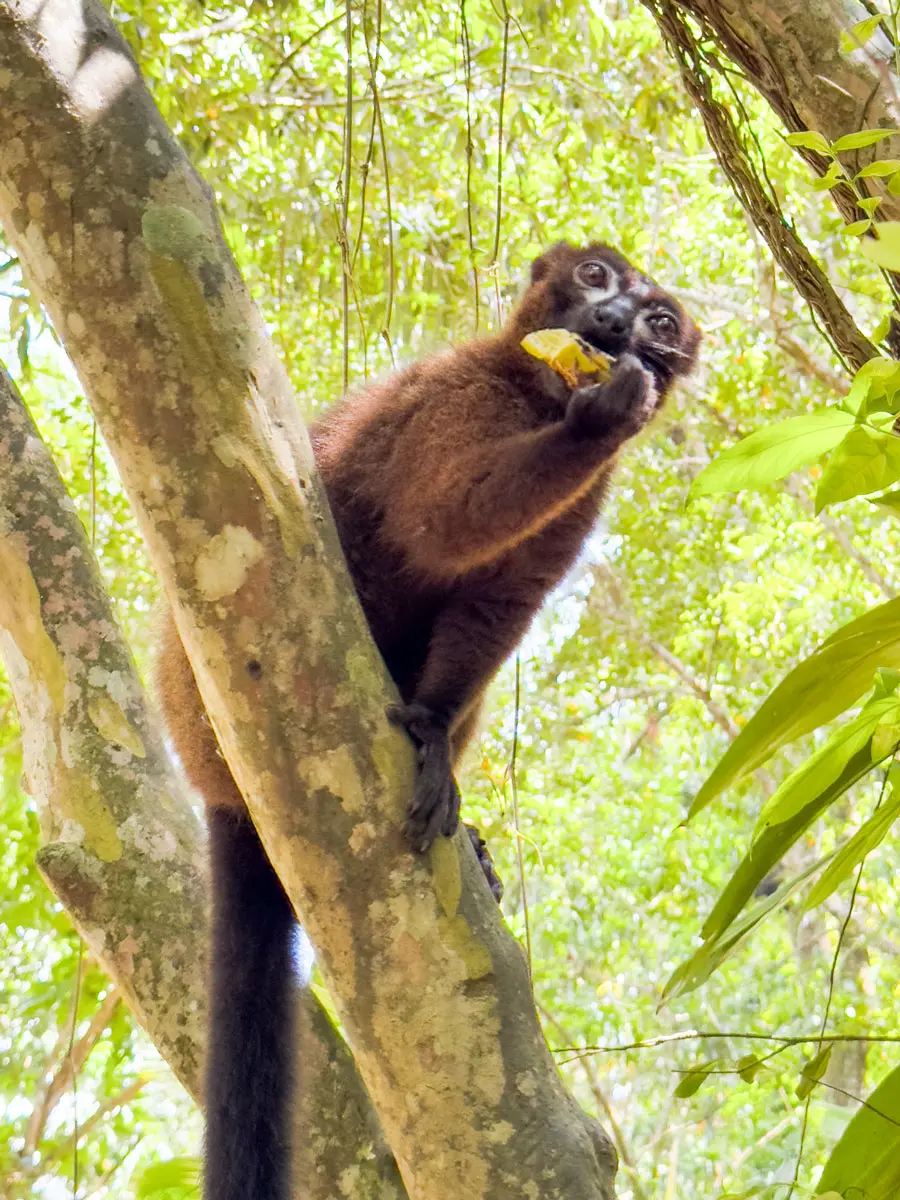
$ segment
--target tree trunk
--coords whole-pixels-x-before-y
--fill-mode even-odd
[[[427,858],[412,856],[399,833],[413,772],[412,749],[384,717],[392,692],[342,563],[337,538],[285,377],[224,243],[210,198],[163,124],[121,39],[97,1],[36,5],[0,0],[0,218],[80,375],[163,580],[217,735],[280,876],[309,933],[362,1074],[411,1195],[443,1200],[449,1195],[507,1200],[534,1193],[546,1200],[605,1200],[612,1195],[616,1156],[607,1137],[565,1092],[539,1029],[521,950],[505,931],[466,836],[440,840]]]
[[[93,952],[189,1093],[202,1101],[202,1064],[206,1035],[205,957],[207,899],[203,831],[167,759],[128,650],[120,635],[85,534],[52,460],[6,372],[0,366],[0,580],[0,649],[13,689],[21,725],[28,788],[37,805],[44,842],[36,864]],[[401,1200],[405,1192],[347,1048],[313,995],[305,988],[297,996],[301,1008],[304,1090],[295,1176],[304,1199],[333,1200],[339,1179],[351,1200]]]

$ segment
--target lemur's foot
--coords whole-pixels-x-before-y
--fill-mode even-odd
[[[503,896],[503,886],[494,868],[493,862],[486,843],[475,826],[467,825],[465,827],[489,887],[498,904]]]
[[[407,705],[393,705],[387,711],[389,720],[405,729],[416,747],[418,771],[413,796],[404,825],[404,833],[413,848],[420,853],[428,850],[438,835],[452,836],[459,824],[460,794],[451,768],[449,722],[422,704],[412,703]]]

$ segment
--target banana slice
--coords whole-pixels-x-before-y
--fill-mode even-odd
[[[565,329],[545,329],[528,334],[521,342],[522,348],[531,355],[544,362],[563,378],[571,389],[580,385],[579,376],[609,376],[614,359],[607,355],[592,348],[585,340]]]

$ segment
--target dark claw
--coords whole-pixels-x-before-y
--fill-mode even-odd
[[[496,901],[500,904],[503,894],[503,886],[494,868],[493,862],[485,841],[481,837],[477,827],[466,825],[466,830],[489,887]]]
[[[421,853],[427,851],[440,834],[451,835],[459,824],[460,794],[452,773],[448,730],[449,722],[423,704],[393,705],[386,712],[391,722],[404,728],[417,748],[418,771],[413,796],[404,825],[404,834],[414,849]]]
[[[428,850],[438,835],[447,830],[455,831],[459,821],[460,795],[451,770],[448,752],[440,747],[427,748],[416,780],[413,798],[404,827],[405,834],[415,850],[423,853]]]

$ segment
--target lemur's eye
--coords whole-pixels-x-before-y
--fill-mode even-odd
[[[605,264],[599,261],[588,261],[578,265],[575,271],[575,279],[586,287],[597,288],[605,288],[610,282],[610,270]]]
[[[678,326],[677,322],[673,316],[667,313],[656,313],[649,316],[648,321],[655,336],[668,340],[674,340],[678,333]]]

